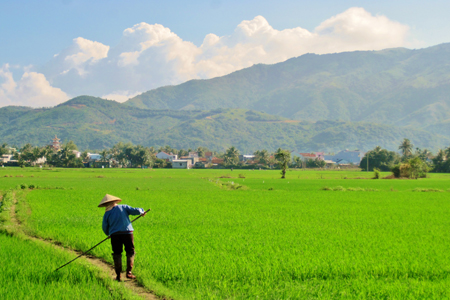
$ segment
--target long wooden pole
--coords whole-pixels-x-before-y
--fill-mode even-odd
[[[71,263],[77,259],[84,255],[104,242],[109,239],[110,239],[111,236],[109,236],[103,240],[88,250],[84,252],[74,259],[63,265],[58,268],[53,272],[55,272]],[[143,216],[141,215],[139,216],[130,222],[132,223],[137,220],[141,217]],[[148,209],[148,210],[143,213],[145,214],[151,210],[152,209]]]

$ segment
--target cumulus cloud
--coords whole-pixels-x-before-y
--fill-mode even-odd
[[[321,54],[346,51],[363,50],[376,50],[407,45],[406,37],[409,30],[407,26],[391,20],[384,16],[373,16],[362,8],[350,8],[344,12],[325,20],[313,32],[299,27],[281,30],[274,29],[263,16],[258,16],[251,20],[243,20],[230,35],[220,37],[212,33],[205,36],[203,43],[199,46],[183,40],[168,28],[158,24],[140,23],[124,30],[119,44],[111,48],[98,42],[86,40],[80,37],[75,39],[72,45],[57,55],[46,65],[38,69],[38,73],[27,72],[17,84],[28,77],[42,75],[45,82],[72,95],[86,94],[96,96],[102,96],[122,102],[138,93],[161,86],[178,84],[191,79],[208,78],[225,75],[234,71],[260,63],[272,64],[307,53]],[[8,89],[4,87],[3,94]],[[10,90],[12,84],[8,82]]]
[[[0,70],[0,76],[1,80],[0,89],[0,107],[9,105],[28,106],[34,107],[53,106],[65,101],[69,99],[66,93],[57,88],[51,86],[43,74],[25,71],[19,81],[15,81],[7,63]]]
[[[390,20],[384,16],[373,16],[362,8],[351,8],[346,11],[331,18],[325,21],[316,28],[316,32],[318,36],[319,43],[317,43],[327,51],[319,53],[336,52],[359,50],[378,50],[391,47],[405,46],[406,42],[406,36],[409,30],[409,27],[400,23]]]
[[[74,44],[68,50],[68,55],[65,56],[64,59],[67,64],[69,68],[76,68],[81,76],[84,72],[83,68],[79,68],[86,62],[93,63],[101,59],[106,58],[110,47],[102,44],[98,42],[87,40],[83,38],[79,37],[79,38],[74,39]]]

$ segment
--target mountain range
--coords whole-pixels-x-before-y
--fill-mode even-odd
[[[403,138],[408,138],[418,147],[434,150],[450,146],[450,43],[436,46],[418,50],[400,48],[377,51],[360,51],[322,55],[308,54],[273,65],[257,65],[220,77],[204,80],[192,80],[176,86],[168,86],[149,91],[135,97],[122,104],[116,102],[88,96],[77,97],[52,108],[0,107],[0,141],[20,146],[26,143],[37,145],[48,144],[55,135],[67,141],[72,140],[82,149],[100,149],[111,146],[120,141],[149,146],[160,146],[169,145],[176,148],[194,148],[202,146],[221,151],[232,145],[247,153],[260,149],[274,150],[279,147],[299,151],[336,151],[344,149],[368,150],[378,145],[395,151]]]
[[[169,109],[182,110],[228,108],[242,108],[266,112],[295,120],[335,120],[351,122],[365,122],[425,128],[450,120],[450,43],[419,50],[410,50],[403,48],[390,49],[379,51],[360,51],[321,55],[308,54],[273,65],[257,65],[220,77],[207,80],[192,80],[176,86],[168,86],[149,91],[128,100],[126,104],[137,107],[153,109]]]

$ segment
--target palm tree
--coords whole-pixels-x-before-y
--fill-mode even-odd
[[[43,157],[43,150],[36,146],[32,149],[31,162],[35,165],[37,160]]]
[[[238,162],[239,158],[239,151],[233,146],[226,150],[224,162],[229,165],[231,164],[235,164]]]
[[[108,160],[109,150],[108,152],[105,148],[104,150],[102,150],[100,154],[101,156],[101,160],[102,162],[106,162]]]
[[[450,147],[448,147],[443,151],[444,159],[444,160],[448,158],[450,158]]]
[[[412,154],[413,145],[410,141],[409,139],[405,138],[400,145],[398,149],[402,152],[404,158],[408,158],[413,155]]]
[[[70,155],[73,154],[71,148],[70,150],[70,146],[66,145],[61,149],[60,153],[59,151],[60,157],[60,162],[59,162],[62,166],[67,167],[69,166],[71,158]]]
[[[294,162],[295,167],[298,168],[302,167],[302,161],[300,157],[294,156],[293,160]]]
[[[203,147],[198,147],[197,149],[198,157],[204,157],[205,153],[205,148]]]
[[[436,156],[432,159],[434,166],[434,172],[442,172],[443,170],[444,161],[446,160],[446,153],[449,148],[448,147],[445,151],[441,149],[438,151]]]
[[[264,149],[260,151],[259,150],[254,152],[255,157],[259,162],[260,164],[267,165],[270,156],[268,151]]]
[[[87,163],[89,159],[89,155],[87,150],[85,150],[81,155],[82,161],[83,163]]]

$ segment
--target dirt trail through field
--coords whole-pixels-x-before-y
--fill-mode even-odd
[[[137,280],[132,280],[125,277],[125,273],[122,273],[121,279],[126,288],[129,289],[144,299],[156,300],[159,299],[166,299],[164,298],[159,298],[153,294],[148,290],[138,284]],[[113,266],[109,264],[101,259],[90,255],[85,255],[79,259],[87,260],[91,264],[95,266],[100,269],[103,273],[108,274],[112,281],[116,277],[115,272]],[[83,252],[69,249],[63,247],[58,244],[58,242],[51,240],[29,235],[27,234],[28,238],[34,241],[40,241],[50,245],[55,248],[60,249],[73,254],[77,256]],[[16,229],[20,229],[21,225],[20,221],[16,218],[16,210],[17,198],[14,192],[14,201],[12,206],[10,210],[11,220],[13,225]],[[67,268],[71,268],[68,265]]]

